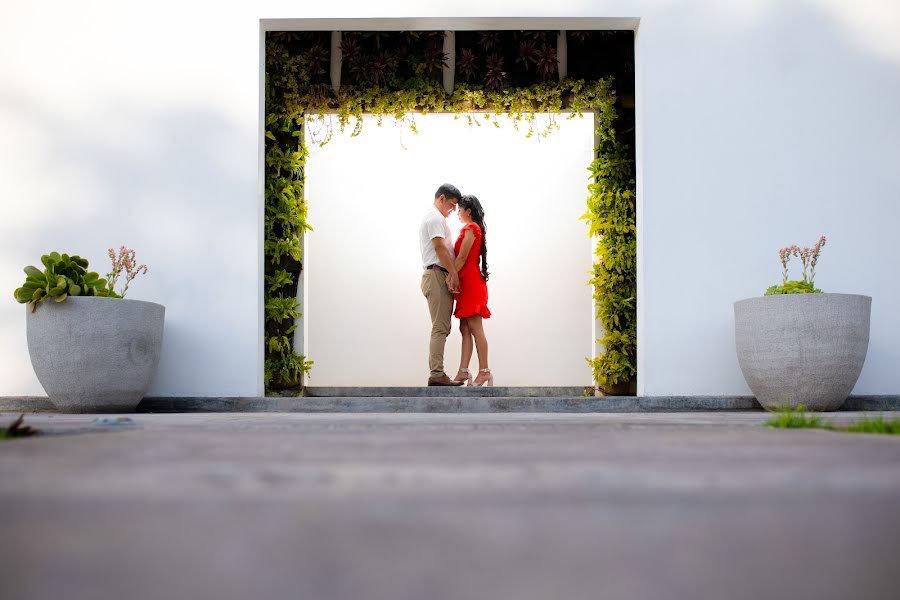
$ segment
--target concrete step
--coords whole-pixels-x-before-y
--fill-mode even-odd
[[[578,413],[732,411],[761,410],[760,405],[751,396],[679,396],[629,397],[623,396],[514,397],[458,396],[452,397],[393,396],[389,397],[147,397],[139,405],[136,412],[281,412],[318,413],[492,413],[518,412],[541,413]],[[842,407],[841,411],[900,411],[900,395],[880,396],[851,396]],[[54,407],[46,397],[21,397],[0,397],[0,412],[54,412]]]
[[[472,396],[466,391],[454,396],[393,396],[371,397],[348,396],[314,397],[275,397],[230,399],[204,398],[186,399],[145,398],[138,407],[138,412],[295,412],[318,413],[497,413],[514,412],[547,413],[678,412],[709,411],[762,411],[760,404],[752,396],[670,396],[648,397],[622,396],[558,396],[552,397]],[[900,396],[849,397],[841,410],[900,411]]]
[[[432,387],[316,387],[305,387],[303,395],[307,397],[377,398],[394,397],[446,398],[469,397],[482,397],[553,398],[593,396],[593,388],[589,386],[541,387],[471,387],[467,386],[453,387],[436,386]]]
[[[360,413],[504,413],[508,412],[553,413],[705,411],[716,410],[761,410],[760,405],[751,397],[678,398],[594,397],[573,396],[563,397],[493,397],[456,395],[458,396],[330,397],[273,397],[235,402],[229,399],[199,399],[195,402],[176,400],[170,403],[163,398],[142,400],[138,412],[246,411],[253,412]]]

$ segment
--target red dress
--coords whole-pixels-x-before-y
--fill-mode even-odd
[[[480,253],[482,245],[482,233],[480,227],[473,222],[463,227],[454,247],[456,255],[458,256],[466,230],[471,230],[475,236],[474,242],[463,266],[459,272],[460,286],[460,292],[455,295],[456,306],[454,315],[458,318],[463,318],[478,315],[488,319],[491,315],[487,305],[488,295],[486,283],[480,271]]]

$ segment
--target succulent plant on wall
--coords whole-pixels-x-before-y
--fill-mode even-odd
[[[534,40],[529,38],[519,40],[515,63],[527,72],[535,65],[538,63],[538,52]]]
[[[500,42],[500,32],[495,31],[478,32],[478,41],[480,46],[486,51],[495,51],[499,50]]]
[[[369,70],[369,54],[363,47],[363,40],[359,34],[347,32],[342,34],[341,46],[343,67],[342,68],[342,83],[346,85],[362,84],[367,81]]]
[[[372,85],[377,87],[381,87],[385,85],[389,74],[395,66],[395,62],[391,54],[386,51],[380,51],[372,60],[368,66],[366,81]]]
[[[425,55],[423,63],[424,69],[424,73],[428,76],[438,78],[442,76],[442,72],[448,61],[449,55],[443,51],[443,39],[437,39],[430,42],[425,51]]]
[[[464,81],[469,82],[474,78],[476,70],[476,55],[472,50],[468,48],[461,49],[460,57],[457,62],[457,76],[461,77]]]
[[[495,53],[488,56],[486,64],[486,73],[484,79],[484,85],[486,89],[494,91],[499,91],[503,89],[507,79],[507,74],[503,67],[503,58]]]
[[[341,45],[343,66],[342,75],[342,85],[399,88],[408,86],[410,81],[418,79],[439,82],[448,57],[443,51],[443,32],[416,31],[412,32],[343,32]]]
[[[314,43],[307,51],[305,57],[308,72],[311,76],[320,75],[324,75],[330,59],[329,53],[321,43]]]
[[[538,71],[543,81],[556,77],[558,73],[558,57],[556,47],[543,44],[536,53],[536,62]]]

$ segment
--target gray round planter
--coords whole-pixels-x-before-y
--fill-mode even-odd
[[[154,303],[132,300],[97,297],[70,297],[62,303],[43,301],[33,313],[26,307],[27,342],[33,368],[50,401],[62,412],[132,412],[146,393],[159,361],[164,323],[165,306]]]
[[[847,398],[857,381],[866,358],[870,327],[871,297],[845,294],[791,294],[752,298],[738,301],[734,303],[736,348],[741,370],[754,395],[765,409],[774,410],[785,406],[795,408],[801,404],[809,410],[822,411],[837,410]]]

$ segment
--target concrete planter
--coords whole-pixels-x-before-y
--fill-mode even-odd
[[[870,326],[871,297],[845,294],[793,294],[752,298],[738,301],[734,305],[737,355],[744,376],[753,393],[764,408],[772,410],[785,406],[794,408],[801,404],[810,410],[822,411],[837,410],[844,402],[857,382],[866,357]]]
[[[44,301],[33,314],[26,306],[27,343],[33,368],[50,401],[62,412],[120,412],[133,411],[146,392],[159,362],[165,309],[162,305],[142,301],[96,297],[70,297],[62,303]]]

